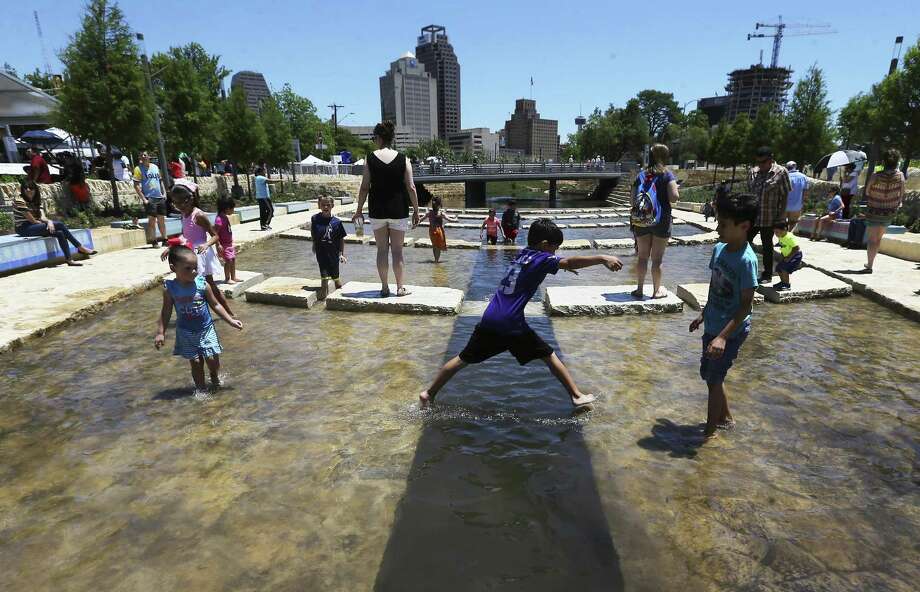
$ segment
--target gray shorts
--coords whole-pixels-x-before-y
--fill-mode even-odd
[[[165,199],[148,199],[145,204],[144,208],[146,216],[164,216],[167,214],[166,201]]]

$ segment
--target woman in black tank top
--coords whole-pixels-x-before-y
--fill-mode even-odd
[[[419,215],[418,199],[412,175],[412,168],[404,154],[387,149],[391,145],[395,134],[395,125],[387,120],[374,128],[374,142],[379,148],[366,158],[361,186],[359,191],[357,208],[352,220],[357,224],[363,224],[363,207],[366,199],[377,246],[377,267],[382,286],[381,297],[388,297],[390,293],[388,282],[388,250],[392,256],[394,274],[397,286],[396,296],[402,296],[409,293],[403,285],[404,269],[403,246],[406,232],[410,229],[409,213],[410,203],[412,207],[411,229],[418,225]]]

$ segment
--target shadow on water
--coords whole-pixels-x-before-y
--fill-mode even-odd
[[[642,448],[653,451],[668,452],[670,457],[679,458],[696,458],[698,449],[705,443],[702,431],[705,425],[701,423],[681,425],[675,423],[668,419],[659,418],[651,430],[651,435],[641,439],[636,443]]]
[[[507,352],[484,363],[465,368],[440,394],[433,410],[423,414],[425,424],[376,579],[376,591],[447,590],[559,590],[563,589],[622,590],[622,573],[595,482],[591,459],[580,427],[586,417],[574,415],[567,395],[539,360],[522,368]],[[479,317],[458,317],[446,352],[449,358],[463,349]],[[530,319],[532,326],[555,348],[551,324],[545,319]],[[469,293],[484,291],[486,280],[494,287],[501,277],[477,278],[475,269]]]

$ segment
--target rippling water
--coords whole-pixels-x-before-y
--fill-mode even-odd
[[[414,396],[467,340],[477,317],[416,317],[290,309],[239,302],[235,307],[246,326],[241,334],[220,325],[226,387],[205,400],[194,399],[187,364],[151,347],[160,295],[152,290],[0,358],[0,590],[618,590],[912,590],[920,579],[918,367],[920,328],[861,297],[755,309],[754,329],[726,383],[738,427],[712,443],[699,446],[707,390],[698,377],[699,338],[686,332],[695,312],[647,317],[529,319],[538,332],[554,343],[583,389],[601,393],[601,404],[590,414],[574,415],[563,391],[539,361],[521,369],[508,354],[465,370],[443,391],[433,412],[418,412]],[[449,251],[437,266],[426,249],[407,249],[409,283],[463,288],[469,300],[487,300],[513,253],[502,251]],[[240,254],[239,268],[310,277],[317,271],[307,243],[277,239]],[[709,247],[676,247],[665,255],[666,284],[706,280]],[[348,245],[344,279],[375,280],[374,248]],[[546,285],[628,283],[630,275],[592,269],[548,278]]]

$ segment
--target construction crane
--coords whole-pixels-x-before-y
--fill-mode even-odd
[[[777,68],[779,61],[779,53],[783,37],[798,36],[806,36],[832,34],[838,32],[834,30],[823,30],[830,28],[830,25],[822,24],[800,24],[784,23],[780,15],[777,23],[755,23],[755,31],[764,28],[771,28],[777,31],[771,34],[760,33],[750,34],[747,35],[747,40],[754,38],[767,38],[771,37],[774,38],[771,64],[771,68]],[[806,30],[793,33],[785,33],[785,28],[801,28]]]
[[[45,73],[47,76],[51,76],[51,67],[43,36],[43,34],[37,10],[33,10],[33,15],[35,24],[44,62]]]

